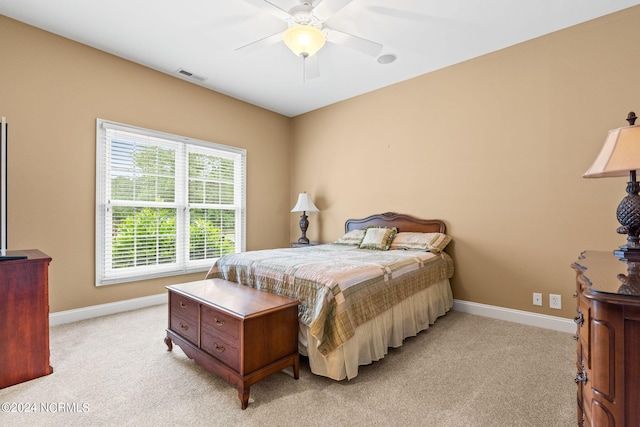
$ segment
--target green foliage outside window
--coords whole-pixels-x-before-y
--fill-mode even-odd
[[[200,206],[189,210],[189,260],[199,260],[212,258],[235,252],[235,210],[223,206],[232,206],[234,201],[234,162],[230,159],[190,152],[188,166],[188,204]],[[151,207],[112,206],[112,268],[124,268],[172,263],[176,262],[177,240],[177,212],[175,208]],[[173,149],[154,146],[135,145],[122,140],[121,163],[114,162],[111,184],[112,200],[132,202],[173,203],[176,197],[175,166],[175,153]]]
[[[125,208],[119,207],[114,209],[113,216],[119,218],[116,226],[114,222],[113,251],[112,259],[114,268],[121,268],[172,263],[176,261],[176,216],[175,209],[137,208]]]

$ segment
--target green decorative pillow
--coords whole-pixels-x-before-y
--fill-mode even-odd
[[[337,240],[333,243],[347,245],[358,246],[361,242],[365,234],[365,229],[357,229],[348,232],[342,236]]]
[[[413,250],[430,251],[433,253],[438,253],[445,249],[445,248],[451,240],[451,237],[442,233],[431,233],[409,232],[401,232],[396,235],[391,245],[390,249],[395,250]]]
[[[388,250],[397,232],[396,227],[385,227],[371,226],[366,228],[365,234],[359,246],[360,249],[365,249]]]

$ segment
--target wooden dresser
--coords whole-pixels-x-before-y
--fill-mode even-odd
[[[612,252],[585,251],[571,267],[577,271],[577,313],[575,320],[577,327],[577,414],[578,425],[604,427],[612,426],[627,427],[640,427],[640,273],[640,265],[626,264],[614,256]]]
[[[37,250],[25,250],[23,251],[9,251],[6,255],[26,255],[27,259],[7,260],[0,261],[0,346],[0,389],[49,374],[53,371],[50,365],[49,332],[48,269],[51,257]]]
[[[285,297],[219,279],[205,280],[169,286],[169,323],[165,342],[171,352],[173,343],[178,344],[186,355],[208,371],[215,373],[237,386],[242,409],[247,409],[251,385],[292,365],[295,379],[299,378],[298,332],[298,301]]]

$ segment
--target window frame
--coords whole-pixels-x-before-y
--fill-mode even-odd
[[[233,159],[234,165],[233,204],[217,204],[217,209],[234,211],[235,253],[244,252],[246,244],[246,150],[239,148],[106,120],[98,118],[96,122],[96,204],[95,285],[100,286],[207,271],[217,258],[206,258],[194,261],[189,259],[190,217],[191,209],[215,209],[211,203],[189,203],[189,171],[188,164],[189,154],[195,152],[202,154]],[[147,138],[153,142],[149,144],[176,149],[174,180],[175,196],[173,202],[157,201],[114,201],[111,197],[111,138],[107,136],[110,131],[120,131],[135,135],[141,139]],[[111,221],[112,207],[126,206],[176,209],[176,261],[171,263],[150,265],[139,267],[113,268],[111,229]]]

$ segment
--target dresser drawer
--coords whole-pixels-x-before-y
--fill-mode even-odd
[[[202,333],[202,337],[201,348],[211,355],[236,371],[240,371],[240,363],[239,350],[237,344],[232,341],[227,340],[209,330],[203,328]]]
[[[203,331],[207,331],[212,334],[226,339],[232,342],[238,341],[240,336],[241,321],[228,314],[213,308],[203,306],[202,311],[202,325]]]
[[[199,304],[193,300],[176,293],[171,293],[170,302],[171,315],[174,316],[174,315],[179,316],[188,321],[196,323],[198,322],[198,318]]]
[[[170,329],[179,335],[197,345],[198,343],[198,325],[197,320],[195,321],[184,317],[176,313],[172,312],[170,319]]]

